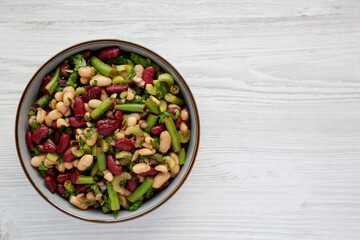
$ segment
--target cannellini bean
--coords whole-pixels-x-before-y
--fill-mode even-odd
[[[47,116],[45,116],[45,123],[48,127],[52,127],[52,124],[54,120],[51,119]]]
[[[93,120],[91,118],[91,116],[90,112],[86,112],[84,116],[84,119],[87,121]]]
[[[108,98],[108,95],[106,91],[105,90],[105,89],[100,90],[102,91],[100,98],[101,101],[103,101]]]
[[[151,141],[155,140],[151,137],[147,136],[146,138],[145,136],[145,142],[151,144]]]
[[[125,139],[125,134],[121,132],[117,132],[115,135],[117,140],[124,139]]]
[[[71,112],[70,113],[72,112],[68,110],[70,110],[70,107],[65,105],[64,102],[58,102],[56,105],[56,110],[61,113],[61,114],[65,116],[67,112]]]
[[[170,178],[171,174],[169,172],[163,173],[165,172],[161,172],[159,173],[155,176],[154,181],[152,185],[155,188],[159,188]]]
[[[142,145],[143,147],[149,149],[153,149],[152,145],[150,143],[144,142]]]
[[[54,96],[55,100],[58,102],[62,102],[63,100],[63,92],[57,92]]]
[[[167,152],[170,149],[171,145],[171,136],[169,132],[167,131],[163,131],[160,135],[159,152],[163,153],[163,154]]]
[[[89,83],[90,79],[89,77],[80,77],[80,82],[85,85]]]
[[[96,201],[96,196],[95,198],[94,192],[90,191],[92,192],[88,192],[86,195],[86,198],[91,201]]]
[[[31,160],[30,162],[33,167],[39,167],[44,160],[45,162],[46,156],[46,154],[39,154],[41,155],[34,156]]]
[[[142,183],[142,181],[143,183],[145,179],[146,178],[140,175],[137,175],[137,178],[138,182]]]
[[[128,209],[128,206],[127,201],[125,197],[126,196],[119,196],[120,205],[125,209]]]
[[[137,163],[139,164],[135,164],[132,168],[132,171],[137,174],[139,174],[149,171],[151,168],[149,164],[145,163]]]
[[[128,87],[127,99],[128,101],[132,101],[134,99],[135,95],[135,91],[133,89],[129,88]]]
[[[123,119],[128,119],[130,117],[135,117],[138,121],[142,118],[141,117],[139,113],[132,113],[128,115],[124,114],[123,117]]]
[[[56,166],[56,167],[59,172],[65,172],[65,169],[64,162],[59,165],[58,162]]]
[[[49,118],[52,120],[56,120],[62,117],[61,111],[60,113],[59,111],[55,109],[55,110],[50,111],[47,116]]]
[[[155,171],[156,169],[157,171],[165,173],[169,171],[168,170],[166,166],[162,164],[158,165],[155,167]]]
[[[75,89],[73,87],[69,86],[65,88],[64,87],[63,94],[63,101],[66,106],[70,106],[75,96]]]
[[[48,159],[45,159],[44,161],[44,165],[49,168],[51,168],[59,162],[55,161],[52,161]]]
[[[139,150],[136,150],[132,156],[132,157],[131,161],[134,162],[139,156]]]
[[[102,102],[101,100],[97,99],[91,99],[88,103],[89,107],[91,107],[93,109],[97,108]]]
[[[171,177],[174,177],[177,173],[178,175],[179,169],[180,171],[179,160],[178,155],[176,153],[172,152],[171,154],[170,152],[170,157],[172,157],[173,158],[175,162],[175,166],[174,167],[170,169],[171,175]]]
[[[185,122],[181,122],[180,127],[179,128],[183,136],[184,135],[188,132],[188,127],[186,123]]]
[[[36,122],[40,124],[41,124],[45,121],[46,111],[41,108],[38,108],[37,111]]]
[[[93,156],[89,154],[87,154],[83,156],[80,160],[77,166],[77,168],[81,171],[83,171],[87,169],[93,162]]]
[[[64,166],[66,170],[67,168],[69,170],[73,168],[74,166],[73,162],[64,162]]]
[[[82,67],[78,69],[78,74],[82,77],[91,78],[95,73],[95,72],[94,68],[89,66],[84,66],[86,67]]]
[[[79,160],[75,160],[71,163],[73,163],[73,166],[77,168],[78,164],[79,164]]]
[[[143,75],[144,67],[140,64],[138,64],[134,66],[134,71],[136,72],[136,76],[140,78],[142,78],[142,73]]]
[[[75,197],[76,196],[71,196],[70,199],[70,203],[71,203],[79,208],[84,210],[88,208],[89,204],[90,203],[85,203],[81,204],[85,198],[83,193],[80,194]]]
[[[183,109],[180,113],[180,117],[182,121],[186,121],[189,117],[188,111],[184,110]]]
[[[113,179],[113,174],[107,169],[105,170],[103,170],[103,174],[105,179],[108,181],[112,181]]]
[[[36,121],[36,116],[35,115],[31,115],[29,118],[28,122],[30,126],[32,124],[35,119]]]
[[[59,118],[59,120],[58,118],[56,122],[57,128],[65,127],[63,126],[68,127],[71,125],[65,120],[66,119],[61,118]]]
[[[113,112],[111,111],[107,111],[105,115],[107,118],[111,118],[113,116]]]
[[[139,154],[143,156],[151,155],[155,153],[156,151],[155,149],[143,148],[139,150]]]
[[[93,76],[90,81],[90,85],[93,86],[105,87],[110,86],[112,82],[111,78],[105,76],[101,74],[96,74],[98,75]],[[95,85],[95,81],[96,79],[96,83]]]
[[[143,79],[137,76],[133,77],[132,81],[139,87],[141,88],[145,86],[146,83],[145,82]]]
[[[174,107],[178,109],[179,110],[181,110],[180,106],[179,106],[176,104],[169,104],[167,108],[167,109],[174,108]]]
[[[91,146],[95,145],[96,141],[97,143],[97,138],[98,134],[96,130],[91,136],[91,138],[89,139],[86,138],[86,141],[85,141],[87,145]],[[84,130],[84,135],[87,136],[85,135],[91,131],[92,130],[88,128]]]
[[[139,124],[139,127],[143,129],[147,128],[148,125],[146,121],[144,120],[140,120],[138,124]]]
[[[92,112],[93,109],[90,107],[88,103],[84,103],[86,113],[87,112]]]
[[[137,119],[134,117],[129,117],[127,120],[127,126],[130,127],[135,126],[137,122]]]

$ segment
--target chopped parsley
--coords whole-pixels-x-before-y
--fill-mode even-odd
[[[129,209],[131,211],[136,211],[137,209],[141,207],[142,203],[143,202],[139,200],[137,201],[130,206]]]
[[[45,171],[49,169],[49,168],[44,165],[44,162],[42,162],[40,166],[38,168],[41,172],[41,170],[44,171]]]

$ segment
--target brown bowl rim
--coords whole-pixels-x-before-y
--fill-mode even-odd
[[[136,43],[115,39],[97,39],[83,42],[73,45],[59,52],[48,60],[37,70],[28,83],[21,96],[16,113],[15,126],[15,141],[17,153],[20,163],[25,174],[31,184],[35,189],[48,203],[62,212],[75,218],[91,222],[102,223],[111,223],[128,221],[145,215],[160,207],[176,193],[184,183],[192,169],[196,158],[199,146],[200,136],[200,122],[198,110],[194,97],[188,85],[182,76],[173,65],[158,54],[151,50]],[[24,99],[28,93],[29,90],[36,78],[44,69],[48,65],[63,54],[81,47],[91,45],[96,43],[119,44],[130,46],[146,52],[160,61],[173,71],[183,85],[189,97],[195,113],[196,133],[196,138],[194,150],[189,166],[184,175],[176,187],[164,198],[156,204],[148,209],[132,216],[114,219],[97,219],[81,216],[59,206],[54,202],[48,199],[44,193],[37,187],[27,170],[24,164],[20,149],[18,132],[20,111],[22,107]]]

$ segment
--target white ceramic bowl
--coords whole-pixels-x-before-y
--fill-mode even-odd
[[[170,198],[179,189],[186,179],[190,172],[195,160],[199,145],[200,135],[200,122],[198,112],[194,98],[188,86],[183,78],[173,66],[159,55],[148,49],[139,45],[129,42],[112,39],[103,39],[84,42],[70,47],[60,52],[47,61],[34,75],[26,86],[19,103],[17,111],[15,127],[15,133],[16,147],[20,162],[27,177],[33,186],[42,197],[52,205],[63,212],[80,219],[97,222],[117,222],[129,220],[144,215],[160,206]],[[185,163],[181,168],[179,174],[175,177],[167,188],[152,198],[144,202],[142,206],[136,211],[132,212],[124,210],[120,212],[118,218],[114,219],[112,214],[105,214],[99,209],[80,210],[71,204],[58,194],[51,194],[47,188],[42,177],[37,170],[30,165],[31,155],[27,148],[25,140],[25,134],[28,129],[28,114],[29,109],[37,98],[38,90],[45,75],[51,72],[67,58],[72,55],[85,50],[96,50],[117,45],[123,52],[134,52],[149,58],[156,63],[163,69],[173,75],[177,85],[179,85],[182,95],[190,111],[192,136],[187,150]]]

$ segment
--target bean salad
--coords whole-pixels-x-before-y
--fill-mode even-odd
[[[148,199],[168,187],[171,181],[179,172],[185,161],[186,149],[191,136],[189,111],[171,74],[165,72],[152,60],[132,52],[120,52],[120,47],[110,47],[94,51],[84,51],[68,58],[52,72],[45,76],[40,87],[38,99],[29,110],[29,128],[25,137],[28,148],[32,156],[31,165],[37,168],[50,192],[59,194],[75,206],[84,210],[91,208],[100,209],[105,213],[112,212],[116,219],[120,209],[135,211]]]

